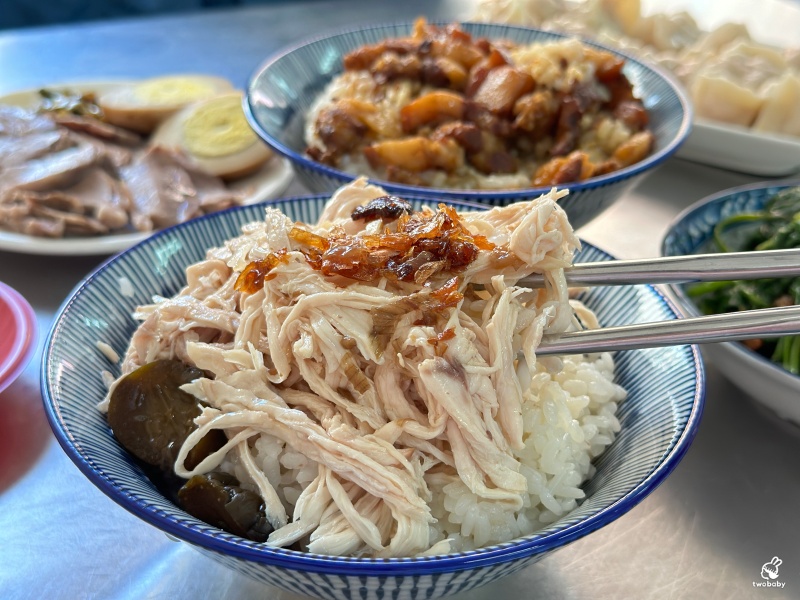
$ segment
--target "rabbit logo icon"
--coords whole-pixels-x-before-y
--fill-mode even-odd
[[[785,586],[785,582],[778,581],[779,571],[779,567],[783,561],[778,557],[776,556],[762,566],[760,574],[762,579],[767,581],[753,582],[753,587],[769,587],[782,588]]]
[[[782,560],[776,556],[777,557],[773,557],[771,561],[763,565],[761,571],[761,575],[762,579],[769,580],[773,580],[777,579],[778,575],[778,567],[782,564]]]

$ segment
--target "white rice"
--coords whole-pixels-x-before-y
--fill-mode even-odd
[[[129,278],[123,276],[118,278],[120,294],[125,297],[132,298],[135,294],[134,290],[133,285]]]
[[[451,538],[453,551],[468,550],[529,534],[554,521],[575,508],[584,495],[580,485],[593,474],[592,459],[599,455],[613,440],[620,427],[616,417],[617,403],[625,398],[625,391],[613,381],[613,362],[609,353],[587,357],[568,357],[563,359],[563,368],[559,371],[547,371],[544,361],[538,361],[531,388],[523,405],[525,448],[515,454],[521,463],[521,473],[527,478],[528,492],[523,509],[516,511],[500,503],[480,500],[460,481],[450,483],[435,491],[432,504],[438,539]]]
[[[120,358],[118,354],[110,345],[106,343],[101,341],[97,341],[96,344],[97,349],[110,361],[115,364],[118,363]]]

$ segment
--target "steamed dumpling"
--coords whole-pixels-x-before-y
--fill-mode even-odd
[[[778,52],[766,47],[745,42],[740,42],[723,52],[719,58],[697,72],[691,85],[690,90],[697,115],[703,117],[749,127],[754,123],[764,101],[761,90],[766,83],[779,77],[786,69],[786,63]]]
[[[629,36],[635,35],[639,23],[641,19],[641,5],[640,0],[601,0],[601,4],[605,10],[619,26],[624,33]]]
[[[800,76],[792,73],[786,73],[783,77],[768,84],[765,88],[764,93],[765,99],[753,124],[753,129],[758,131],[771,132],[800,136]]]
[[[730,45],[735,42],[749,42],[751,39],[747,28],[744,24],[738,23],[724,23],[701,38],[694,48],[697,52],[708,54],[712,56],[717,54]]]
[[[725,23],[699,39],[697,43],[678,54],[675,54],[675,60],[667,62],[662,60],[658,63],[674,72],[686,85],[691,86],[696,74],[707,65],[715,61],[718,56],[726,49],[737,42],[750,40],[746,26],[736,23]]]
[[[566,0],[528,0],[521,2],[514,0],[494,0],[488,1],[484,0],[478,5],[474,19],[478,21],[495,21],[504,23],[534,26],[539,26],[549,19],[565,12],[566,8]]]
[[[701,37],[702,33],[692,16],[685,11],[670,15],[661,13],[642,18],[639,31],[646,41],[660,51],[680,51],[692,46]]]
[[[800,72],[800,46],[797,47],[784,49],[783,56],[788,66],[792,69],[796,71]]]
[[[697,116],[713,120],[717,120],[749,127],[753,122],[763,102],[755,92],[739,83],[717,74],[699,72],[695,78],[691,88],[691,94]]]

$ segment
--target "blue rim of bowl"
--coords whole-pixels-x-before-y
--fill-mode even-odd
[[[732,196],[742,193],[772,188],[779,190],[795,187],[800,187],[800,179],[777,179],[773,181],[765,181],[729,188],[705,197],[685,209],[675,217],[669,225],[661,243],[661,254],[665,257],[665,245],[669,237],[678,226],[684,222],[693,220],[692,216],[703,210],[709,205],[720,202]],[[737,342],[722,342],[723,345],[740,356],[755,361],[772,370],[779,376],[800,380],[800,375],[796,375],[756,352]],[[693,317],[704,316],[694,302],[685,292],[682,286],[677,284],[669,284],[669,288],[682,303],[681,309]]]
[[[488,26],[493,25],[509,30],[533,31],[544,33],[555,38],[570,39],[577,37],[584,43],[623,57],[644,70],[653,72],[669,83],[675,93],[683,112],[683,117],[679,128],[671,142],[659,151],[632,165],[605,175],[582,182],[566,184],[562,186],[574,192],[612,184],[630,178],[660,164],[675,153],[686,140],[691,132],[693,120],[693,107],[682,85],[675,76],[658,66],[642,62],[628,53],[608,47],[589,38],[567,35],[534,28],[469,21],[460,21],[460,25]],[[284,57],[307,45],[353,33],[393,27],[412,26],[413,22],[388,23],[349,28],[311,37],[274,54],[258,66],[249,77],[243,102],[243,108],[247,119],[251,126],[265,142],[278,152],[300,166],[344,183],[354,180],[357,176],[315,161],[284,144],[265,131],[255,116],[252,104],[252,85],[259,74]],[[390,188],[397,193],[418,196],[434,195],[448,200],[477,198],[514,199],[522,197],[533,197],[547,192],[552,186],[495,191],[491,190],[450,189],[408,185],[377,179],[369,178],[370,182]],[[452,23],[448,21],[431,21],[432,25],[442,26]]]
[[[96,471],[90,459],[82,455],[73,438],[62,424],[58,408],[49,391],[49,372],[53,338],[61,327],[62,316],[80,292],[94,281],[99,275],[124,256],[196,221],[211,219],[221,213],[213,213],[163,230],[106,261],[75,287],[57,311],[57,317],[45,340],[43,358],[40,371],[40,387],[47,419],[60,446],[84,475],[106,495],[133,515],[169,535],[191,544],[239,559],[287,569],[335,575],[370,576],[408,576],[469,570],[517,560],[554,550],[583,537],[610,523],[636,506],[661,484],[680,462],[694,439],[703,411],[705,399],[705,371],[697,345],[689,346],[695,371],[695,389],[692,408],[680,435],[658,465],[634,488],[620,499],[584,520],[544,536],[531,535],[501,544],[466,552],[422,557],[375,559],[330,556],[268,547],[256,548],[227,539],[218,539],[174,521],[161,511],[120,490],[113,482]],[[325,193],[266,201],[260,205],[264,207],[329,198]],[[656,288],[647,286],[660,302],[677,315],[681,314],[678,308]],[[460,201],[451,204],[479,210],[487,210],[487,205]],[[256,204],[242,207],[234,207],[221,212],[251,210]],[[425,202],[431,199],[417,196],[413,199]]]

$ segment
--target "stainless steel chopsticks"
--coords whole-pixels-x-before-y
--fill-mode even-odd
[[[544,336],[536,351],[536,355],[574,354],[691,344],[738,340],[796,334],[800,334],[800,306],[788,306],[697,317],[658,322],[604,328],[565,333],[558,336]]]
[[[574,287],[608,285],[655,284],[771,278],[800,276],[800,249],[783,249],[778,250],[693,255],[635,260],[618,260],[576,264],[565,271],[568,286]],[[544,280],[539,274],[520,279],[519,285],[534,288],[544,286]]]

